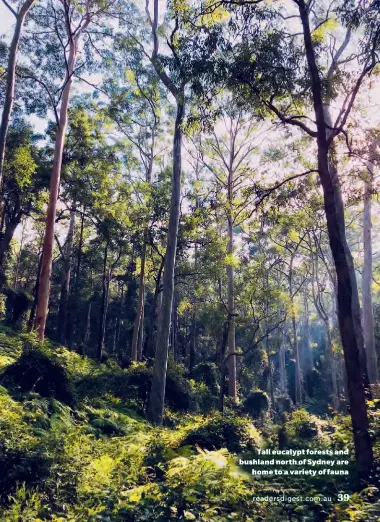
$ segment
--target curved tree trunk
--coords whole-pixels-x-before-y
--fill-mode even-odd
[[[329,240],[337,275],[338,297],[338,317],[347,373],[347,381],[356,457],[358,470],[362,477],[367,477],[373,464],[373,454],[369,431],[369,425],[366,402],[364,373],[366,369],[361,356],[362,333],[358,308],[359,299],[352,256],[347,243],[345,228],[344,207],[341,196],[338,176],[332,178],[329,166],[329,144],[326,134],[327,130],[322,97],[322,86],[314,50],[309,22],[308,6],[301,0],[298,4],[303,31],[304,42],[310,78],[317,129],[318,163],[319,176],[323,190],[325,211]]]
[[[182,127],[185,111],[184,91],[183,90],[177,98],[177,111],[174,134],[173,147],[173,172],[171,201],[168,231],[167,249],[166,249],[164,270],[162,304],[160,308],[155,359],[153,374],[153,380],[150,394],[148,410],[148,419],[155,424],[162,424],[163,419],[169,339],[173,297],[174,289],[174,274],[180,211],[182,136],[183,134]]]

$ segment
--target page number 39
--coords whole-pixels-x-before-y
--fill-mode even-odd
[[[350,495],[348,494],[338,494],[338,500],[339,502],[344,501],[348,501],[350,497]]]

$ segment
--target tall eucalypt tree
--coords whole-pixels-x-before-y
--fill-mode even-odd
[[[180,213],[181,191],[182,157],[182,145],[184,129],[186,102],[186,89],[190,90],[205,66],[209,63],[216,44],[213,28],[208,28],[195,35],[190,26],[185,20],[183,7],[176,3],[168,7],[165,18],[164,26],[168,28],[168,36],[165,42],[165,54],[160,53],[159,45],[163,27],[159,27],[159,0],[153,0],[153,6],[147,0],[145,7],[145,15],[151,34],[152,51],[148,53],[143,43],[144,35],[136,36],[136,26],[131,26],[130,20],[126,20],[127,31],[150,63],[161,82],[175,102],[176,114],[174,126],[172,166],[172,186],[164,270],[162,298],[158,328],[153,378],[148,409],[148,419],[155,424],[162,424],[163,418],[169,339],[174,288],[174,274]]]
[[[47,209],[46,224],[43,244],[37,306],[34,327],[40,340],[44,340],[44,335],[49,303],[50,285],[57,204],[59,194],[62,160],[67,125],[70,96],[74,77],[85,67],[88,56],[87,47],[93,44],[88,32],[92,23],[98,22],[110,5],[89,0],[79,4],[71,0],[51,0],[45,8],[50,16],[43,12],[38,13],[34,23],[42,22],[46,24],[46,34],[52,34],[52,46],[60,55],[61,64],[63,57],[64,77],[58,96],[59,110],[54,97],[55,92],[46,83],[37,76],[33,78],[35,82],[46,87],[47,92],[52,101],[56,119],[56,131],[52,175],[51,175],[49,201]],[[30,75],[26,75],[29,80]]]
[[[163,418],[168,352],[174,285],[174,275],[177,243],[180,212],[181,188],[182,154],[183,126],[185,114],[185,91],[186,79],[179,71],[179,82],[175,81],[167,75],[159,56],[158,18],[159,14],[158,0],[154,0],[152,19],[149,9],[149,2],[147,2],[146,11],[148,21],[152,31],[153,43],[153,50],[150,60],[157,74],[162,82],[175,99],[176,107],[176,114],[173,141],[172,187],[166,251],[165,256],[162,299],[158,324],[157,341],[152,385],[149,400],[148,419],[155,424],[162,424]],[[175,59],[176,53],[173,41],[171,50]]]
[[[346,236],[344,209],[335,150],[336,137],[346,134],[345,127],[358,92],[365,78],[377,64],[377,54],[380,32],[378,23],[374,15],[367,24],[368,13],[364,13],[362,38],[359,44],[360,52],[352,56],[349,51],[345,54],[345,44],[337,48],[335,35],[329,45],[323,39],[328,37],[331,21],[337,25],[347,4],[333,2],[330,6],[303,0],[291,0],[278,6],[271,3],[272,20],[263,28],[260,15],[266,7],[263,3],[251,2],[249,13],[244,1],[237,10],[245,9],[248,19],[240,26],[245,38],[233,48],[233,63],[231,67],[230,86],[239,94],[242,101],[253,99],[256,104],[260,103],[284,124],[294,126],[316,140],[317,166],[324,199],[324,207],[330,245],[337,275],[337,297],[339,328],[343,346],[347,378],[349,402],[354,437],[357,465],[362,476],[368,476],[373,462],[365,393],[365,386],[368,382],[357,284],[353,260]],[[340,94],[340,78],[345,77],[344,64],[348,64],[348,55],[359,69],[356,78],[349,74],[346,78],[343,100],[334,122],[328,110],[330,102]],[[359,8],[353,13],[344,13],[343,20],[353,32],[362,12]],[[289,34],[289,16],[293,21],[295,30]],[[311,98],[314,117],[310,117],[308,102]],[[328,59],[333,64],[326,77],[326,63]],[[260,4],[252,9],[253,3]]]
[[[16,20],[15,28],[9,49],[6,77],[5,97],[0,126],[0,196],[2,193],[5,152],[6,140],[11,119],[15,96],[16,74],[16,70],[19,46],[21,36],[25,20],[35,0],[27,0],[22,3],[18,11],[15,11],[11,5],[6,0],[2,0],[5,5],[14,16]],[[0,199],[0,222],[2,217],[3,205]]]

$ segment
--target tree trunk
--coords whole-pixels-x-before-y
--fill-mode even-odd
[[[373,164],[370,160],[367,164],[367,170],[365,182],[363,223],[363,238],[364,260],[362,280],[363,321],[363,330],[367,364],[369,382],[372,384],[378,380],[378,374],[376,350],[375,345],[374,324],[372,300],[372,231],[371,208],[373,177]]]
[[[88,342],[90,338],[91,330],[91,320],[92,302],[92,298],[91,298],[88,305],[88,309],[86,323],[83,341],[83,354],[84,356],[85,352]]]
[[[177,355],[176,350],[177,349],[176,344],[176,334],[177,326],[176,305],[176,298],[174,293],[173,298],[172,311],[171,332],[171,348],[173,356],[173,360],[176,360]]]
[[[107,241],[104,253],[103,264],[102,289],[102,295],[100,311],[100,316],[98,336],[97,353],[97,357],[100,361],[103,355],[103,351],[105,338],[106,316],[107,302],[108,286],[109,284],[107,274],[107,267],[108,245]]]
[[[143,361],[143,354],[144,338],[144,334],[145,314],[144,308],[143,306],[141,320],[139,331],[138,341],[137,352],[137,360],[139,361]]]
[[[295,361],[295,404],[299,406],[302,402],[302,379],[301,374],[300,353],[296,321],[295,312],[295,307],[293,291],[293,264],[295,252],[292,255],[290,262],[289,275],[289,291],[291,306],[292,315],[291,320],[292,327],[293,347],[293,357]]]
[[[146,356],[148,360],[153,359],[155,352],[155,327],[158,321],[158,308],[162,273],[164,264],[164,260],[162,260],[157,276],[155,291],[153,299],[152,308],[152,314],[147,335],[146,348]]]
[[[192,330],[190,343],[189,358],[189,370],[191,374],[196,362],[197,340],[197,304],[195,294],[194,299],[192,319]],[[194,279],[194,288],[196,291],[196,286],[198,263],[198,245],[196,241],[194,249],[194,270],[195,274]],[[197,199],[197,203],[196,207],[198,208],[198,197]]]
[[[71,308],[70,313],[68,319],[68,346],[71,347],[74,338],[78,342],[80,342],[81,335],[79,334],[80,330],[81,314],[78,313],[79,292],[80,276],[81,266],[83,246],[84,222],[85,217],[84,214],[84,208],[81,214],[79,238],[77,257],[75,271],[75,284],[74,291],[72,295],[71,304]]]
[[[69,55],[67,65],[68,68],[65,87],[63,88],[59,119],[59,125],[56,133],[53,168],[50,185],[49,203],[48,203],[45,232],[42,253],[42,260],[38,298],[35,322],[35,327],[39,340],[43,341],[44,337],[48,309],[50,290],[50,282],[52,270],[52,262],[56,214],[57,202],[59,193],[62,158],[67,124],[70,93],[72,82],[72,75],[75,65],[76,59],[77,43],[76,38],[70,35],[69,44]]]
[[[74,237],[75,219],[76,214],[75,210],[71,210],[69,228],[65,245],[63,264],[64,266],[63,271],[60,301],[58,319],[58,339],[61,344],[66,344],[67,336],[67,328],[69,300],[70,287],[72,254]]]
[[[335,411],[339,411],[340,407],[339,395],[339,391],[337,378],[336,363],[333,351],[329,321],[325,321],[326,341],[327,356],[329,369],[331,373],[331,391],[332,395],[333,407]]]
[[[227,249],[229,257],[230,257],[227,269],[228,285],[228,294],[227,303],[228,313],[230,317],[230,320],[228,336],[228,353],[236,353],[235,338],[235,328],[234,305],[234,270],[232,264],[232,257],[234,249],[233,246],[233,228],[231,214],[228,219],[228,245]],[[228,363],[229,376],[228,385],[228,390],[229,396],[236,400],[237,396],[236,369],[236,355],[230,355]]]
[[[6,85],[4,103],[1,120],[0,129],[0,192],[2,195],[3,181],[4,183],[3,176],[5,153],[6,140],[14,103],[15,91],[15,82],[18,50],[21,34],[26,17],[34,2],[34,0],[26,0],[22,6],[16,17],[16,24],[12,40],[10,46],[7,66]],[[1,202],[0,207],[0,221],[3,214],[3,205]]]
[[[287,385],[286,370],[285,349],[282,343],[280,348],[279,355],[279,362],[280,384],[280,391],[285,394],[287,393]]]
[[[197,316],[196,305],[194,302],[194,307],[192,319],[192,328],[190,344],[189,359],[189,370],[191,373],[196,363],[196,358],[197,336]]]
[[[229,259],[227,269],[228,286],[227,299],[227,305],[229,317],[228,344],[228,352],[231,354],[236,352],[235,337],[236,339],[235,328],[235,301],[233,257],[234,251],[233,224],[233,218],[232,214],[233,202],[234,174],[234,170],[233,165],[235,153],[234,147],[235,143],[235,137],[232,131],[232,124],[231,122],[230,136],[229,140],[230,144],[229,149],[228,179],[227,182],[227,203],[228,207],[227,214],[227,224],[228,238],[227,251]],[[230,397],[237,401],[236,355],[230,355],[228,363],[229,376],[228,385],[228,392]]]
[[[219,411],[223,413],[224,407],[224,391],[226,371],[226,364],[225,355],[226,349],[228,342],[228,338],[230,323],[230,318],[228,318],[226,323],[224,324],[221,344],[220,351],[220,380],[219,403]]]
[[[182,91],[177,98],[177,111],[174,134],[173,147],[173,170],[172,189],[168,232],[167,247],[165,257],[162,303],[159,316],[157,342],[152,384],[149,401],[148,412],[148,420],[155,424],[161,425],[163,420],[166,379],[170,326],[174,288],[174,274],[180,211],[181,179],[182,126],[184,118],[185,107],[184,92]]]
[[[273,377],[273,372],[271,358],[270,350],[269,335],[267,335],[265,341],[265,345],[268,362],[269,376],[269,391],[271,406],[270,410],[271,412],[271,416],[273,416],[275,408],[274,386]]]
[[[302,355],[303,369],[306,376],[313,370],[314,364],[310,343],[310,332],[309,317],[309,313],[308,298],[306,290],[304,293],[304,315],[303,330],[302,347],[303,345]]]
[[[144,234],[144,241],[141,258],[141,265],[139,281],[139,292],[137,309],[133,333],[131,352],[131,357],[132,361],[138,361],[138,342],[140,329],[142,328],[142,320],[144,304],[145,296],[145,275],[146,253],[146,231]]]
[[[369,427],[363,374],[366,369],[360,357],[361,332],[360,317],[357,307],[359,300],[352,257],[346,240],[344,208],[341,196],[338,176],[332,179],[329,167],[329,146],[326,134],[327,130],[323,106],[321,81],[316,61],[309,23],[307,7],[303,0],[298,3],[303,32],[306,55],[311,81],[311,85],[317,130],[318,164],[319,176],[323,190],[325,211],[330,245],[336,269],[338,288],[338,316],[347,373],[349,399],[357,464],[359,472],[363,478],[368,476],[373,463],[373,454],[369,431]]]
[[[33,293],[34,297],[29,317],[27,327],[27,331],[29,332],[32,330],[34,322],[36,309],[37,305],[38,289],[39,286],[40,274],[42,257],[41,250],[38,254],[38,263],[37,268],[36,279]]]

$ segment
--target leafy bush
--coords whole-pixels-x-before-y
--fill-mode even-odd
[[[85,397],[95,397],[104,394],[110,394],[123,400],[135,400],[140,407],[142,411],[146,411],[149,396],[152,378],[152,369],[148,367],[144,363],[132,364],[127,370],[110,370],[104,366],[104,370],[94,375],[88,375],[76,381],[76,388],[78,397],[82,399]],[[193,411],[196,407],[196,401],[191,388],[189,381],[182,376],[178,371],[168,367],[165,399],[166,405],[174,411]]]
[[[217,395],[219,391],[219,371],[217,366],[215,363],[207,362],[203,362],[196,365],[193,369],[191,373],[191,377],[197,382],[205,384],[213,395]]]
[[[334,429],[329,422],[321,419],[316,416],[311,414],[304,409],[300,409],[293,412],[290,417],[285,423],[285,429],[291,446],[308,447],[330,447],[333,443],[332,432]]]
[[[16,325],[20,326],[20,324],[28,309],[32,301],[31,296],[22,290],[16,291],[9,288],[8,287],[7,291],[6,309],[6,320],[8,324],[12,325]]]
[[[212,410],[216,409],[218,405],[218,396],[212,394],[209,388],[203,383],[197,382],[192,379],[189,382],[194,400],[197,406],[197,410],[203,413],[208,413]]]
[[[232,452],[236,453],[257,448],[259,439],[258,433],[253,426],[247,419],[236,417],[232,415],[223,415],[218,412],[209,417],[204,418],[203,422],[188,432],[187,436],[182,440],[182,445],[196,445],[202,448],[210,450],[225,448]]]
[[[261,390],[256,390],[251,392],[244,402],[244,407],[246,411],[252,418],[256,419],[261,417],[268,411],[269,407],[269,400],[267,394]]]
[[[6,368],[1,377],[1,382],[6,385],[15,386],[26,392],[34,391],[45,397],[53,397],[65,403],[69,404],[73,403],[73,395],[69,377],[66,370],[55,360],[52,352],[45,347],[34,347],[27,346],[18,360],[14,363]]]

